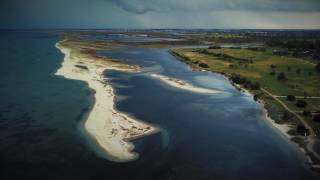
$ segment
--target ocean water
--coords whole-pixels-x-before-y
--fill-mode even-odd
[[[265,121],[261,107],[250,97],[235,90],[225,78],[220,75],[207,72],[195,72],[169,54],[167,49],[146,49],[132,48],[100,53],[98,54],[120,59],[128,63],[137,64],[144,66],[143,72],[134,74],[114,71],[105,72],[116,92],[116,108],[146,122],[151,123],[161,128],[161,133],[135,140],[136,151],[141,155],[138,160],[127,163],[114,163],[97,156],[81,132],[81,125],[92,102],[89,90],[85,82],[70,80],[53,75],[62,62],[63,56],[53,45],[60,40],[57,35],[38,32],[4,32],[0,34],[0,50],[1,56],[0,79],[0,157],[1,179],[135,179],[167,180],[172,179],[192,180],[213,179],[317,179],[318,177],[306,168],[304,156],[295,146],[281,135]],[[212,95],[198,94],[170,87],[158,80],[150,77],[150,73],[157,73],[185,80],[195,85],[219,90],[223,93]]]

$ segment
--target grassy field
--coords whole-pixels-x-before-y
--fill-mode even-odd
[[[258,83],[262,89],[263,88],[275,95],[282,96],[292,95],[297,96],[320,96],[320,73],[315,72],[315,65],[301,59],[285,56],[273,55],[272,50],[260,51],[256,51],[245,49],[235,49],[227,48],[215,49],[193,48],[171,48],[171,53],[179,57],[194,68],[202,68],[216,72],[222,73],[230,77],[234,76],[236,74],[253,84]],[[267,104],[267,108],[272,118],[281,123],[284,110],[278,103],[268,97],[259,90],[251,90],[254,94],[258,94]],[[316,111],[320,111],[320,99],[308,99],[304,100],[309,104],[304,108],[299,108],[295,106],[296,101],[292,102],[287,101],[286,98],[280,98],[289,108],[295,111],[301,111],[305,110]],[[320,133],[320,123],[311,122],[311,118],[306,117],[317,133]],[[284,74],[285,78],[279,78],[279,74]]]

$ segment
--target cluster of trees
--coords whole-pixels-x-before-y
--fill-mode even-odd
[[[309,129],[307,129],[304,125],[300,124],[297,126],[297,133],[299,134],[308,136],[310,133]]]
[[[234,83],[242,85],[245,88],[249,88],[253,90],[260,90],[261,87],[259,82],[254,82],[254,83],[247,79],[247,78],[240,76],[242,75],[236,74],[232,74],[230,78]]]
[[[284,72],[280,72],[277,77],[278,80],[280,81],[284,81],[288,80],[287,76]],[[273,70],[270,72],[270,75],[275,75],[276,73],[275,69],[276,69],[277,66],[273,64],[269,66],[271,67],[270,68]],[[296,69],[296,74],[301,74],[301,69],[299,68]],[[320,63],[319,63],[316,68],[317,71],[320,72]],[[292,69],[289,65],[287,68],[288,72],[292,71]],[[309,72],[308,75],[313,75],[313,73],[311,72]]]
[[[270,46],[284,47],[290,49],[320,49],[320,40],[315,41],[307,40],[290,40],[286,41],[278,40],[271,40],[266,42],[267,45]]]
[[[297,100],[296,105],[297,107],[301,108],[305,108],[307,106],[307,102],[303,100]]]
[[[262,47],[250,47],[247,49],[254,51],[266,51],[266,48]]]
[[[277,77],[278,80],[280,81],[284,81],[288,80],[287,76],[284,72],[280,72]],[[271,68],[272,70],[270,73],[270,75],[275,75],[276,73],[275,69],[277,68],[277,65],[271,64],[270,66],[270,70]],[[301,69],[299,68],[296,69],[296,74],[301,74]],[[316,68],[317,71],[320,72],[320,63],[319,63]],[[289,66],[287,66],[287,71],[290,72],[292,71],[292,68]],[[308,75],[312,75],[314,73],[310,72],[309,71]]]
[[[312,116],[314,117],[312,117],[313,121],[320,123],[320,113],[319,112],[314,114],[310,111],[307,110],[303,111],[302,115],[303,114],[305,116],[310,116],[308,117]]]
[[[291,54],[295,57],[310,57],[316,60],[320,60],[320,40],[315,40],[317,41],[311,40],[286,40],[288,41],[280,40],[273,40],[266,42],[266,45],[273,47],[279,47],[288,49]]]
[[[288,80],[287,75],[285,73],[281,72],[277,75],[277,79],[280,81],[284,81]],[[274,69],[278,68],[277,67],[277,65],[273,64],[271,64],[270,67],[272,70],[270,73],[270,75],[275,75],[276,73]]]
[[[291,113],[285,110],[283,113],[282,117],[280,117],[284,120],[289,120],[290,119],[292,115],[290,114]]]
[[[302,108],[306,107],[308,105],[306,101],[304,100],[300,100],[302,99],[298,100],[297,99],[296,105],[297,107]],[[295,101],[296,99],[297,98],[293,95],[287,95],[287,97],[286,97],[288,101]]]
[[[221,49],[221,47],[219,46],[209,46],[208,49]]]
[[[287,47],[289,49],[320,49],[320,42],[319,40],[315,41],[305,40],[290,40],[286,42],[284,42],[285,47]]]
[[[200,54],[210,55],[220,59],[223,60],[231,62],[234,61],[244,63],[253,63],[253,61],[248,59],[242,58],[238,58],[233,56],[227,55],[229,54],[217,53],[211,52],[206,49],[198,49],[193,52],[195,52],[202,53]]]

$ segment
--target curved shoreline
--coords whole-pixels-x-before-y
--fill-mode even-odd
[[[308,162],[311,168],[312,169],[317,172],[320,172],[320,155],[313,148],[315,145],[315,143],[319,143],[319,140],[317,140],[313,137],[307,136],[307,138],[303,138],[303,139],[307,144],[307,146],[303,147],[297,142],[296,143],[293,139],[295,136],[290,135],[289,130],[291,130],[290,124],[286,123],[282,124],[279,124],[273,119],[269,116],[268,108],[266,107],[266,103],[262,100],[264,99],[259,99],[258,101],[261,106],[261,108],[264,112],[264,115],[267,123],[269,123],[276,129],[284,136],[288,138],[288,140],[297,146],[298,149],[302,151],[305,155],[309,162]],[[243,87],[239,84],[234,83],[228,75],[224,73],[211,70],[210,71],[210,72],[222,75],[225,78],[239,91],[251,96],[254,99],[254,95],[250,90]],[[192,67],[189,62],[189,60],[177,53],[171,50],[168,52],[177,58],[176,59],[181,61],[187,64],[191,69],[196,70],[203,70],[203,68],[199,67]]]
[[[132,118],[125,114],[118,111],[113,107],[115,106],[114,99],[115,95],[111,86],[105,79],[103,72],[109,69],[132,72],[136,72],[138,68],[124,65],[111,61],[106,61],[99,59],[94,59],[94,57],[88,57],[63,45],[66,40],[56,43],[56,47],[64,54],[64,60],[55,74],[70,79],[85,81],[93,92],[95,101],[90,110],[84,123],[84,130],[95,140],[97,145],[104,151],[108,160],[119,162],[125,162],[134,160],[138,158],[138,154],[131,151],[134,149],[134,145],[129,141],[131,140],[159,132],[159,129],[146,123],[143,123]]]

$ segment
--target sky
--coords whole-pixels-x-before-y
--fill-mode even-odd
[[[320,0],[0,0],[0,29],[15,28],[121,28],[186,28],[245,29],[249,28],[256,29],[320,29]]]

